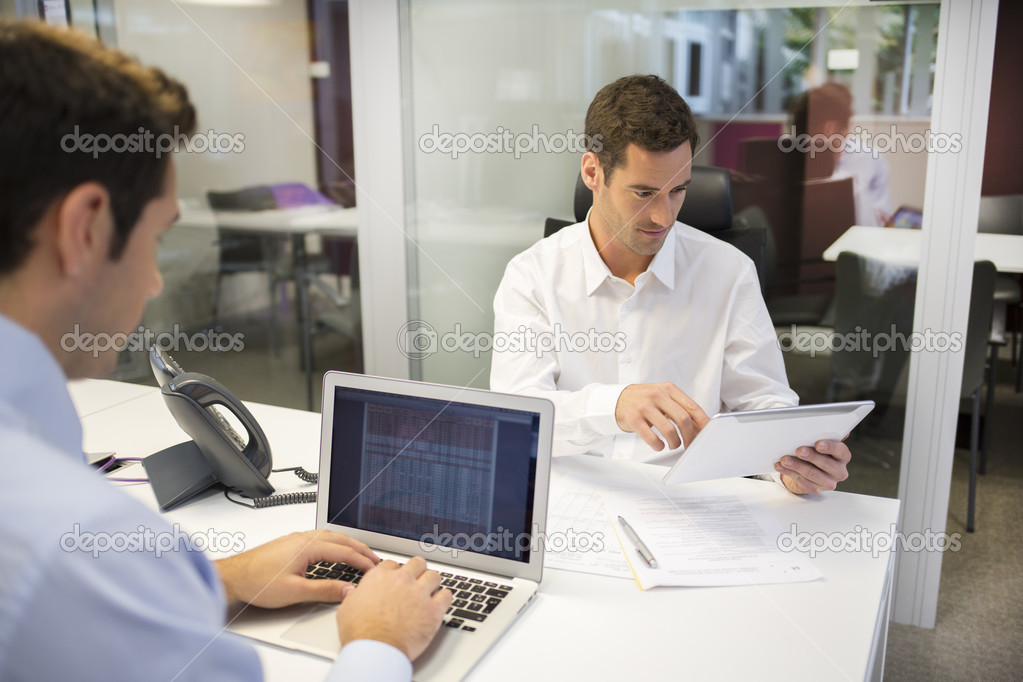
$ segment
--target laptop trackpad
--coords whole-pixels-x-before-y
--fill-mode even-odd
[[[457,630],[442,626],[425,651],[415,660],[413,678],[417,680],[442,679],[462,678],[483,653],[476,648],[462,646],[468,643],[459,641],[465,636]]]
[[[437,673],[459,672],[463,677],[478,659],[480,653],[471,647],[467,650],[458,646],[462,633],[442,626],[436,637],[414,664],[414,675],[416,679],[433,679]],[[340,642],[337,634],[336,617],[337,605],[324,604],[316,607],[286,630],[280,637],[284,640],[295,642],[324,652],[332,652],[336,655],[340,650]]]
[[[327,652],[332,652],[336,655],[340,650],[340,641],[338,636],[336,620],[337,604],[323,604],[315,608],[296,622],[281,635],[282,639],[292,641]]]

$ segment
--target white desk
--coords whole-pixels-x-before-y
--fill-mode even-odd
[[[122,382],[85,379],[68,382],[68,389],[77,413],[82,418],[98,412],[152,393],[154,388],[142,385]]]
[[[916,266],[920,263],[922,240],[922,230],[863,226],[853,226],[823,252],[823,259],[835,262],[842,251],[847,251],[895,265]],[[991,260],[1000,273],[1023,273],[1023,235],[979,233],[976,235],[974,260]]]
[[[883,666],[894,554],[873,557],[863,552],[824,552],[812,560],[825,577],[812,583],[720,588],[659,588],[641,593],[633,581],[547,569],[538,598],[471,674],[468,680],[559,679],[615,680],[710,679],[763,680],[878,679]],[[750,483],[764,486],[765,505],[786,532],[794,522],[800,532],[853,532],[858,525],[875,532],[887,532],[897,521],[899,503],[895,500],[839,493],[804,498],[788,495],[770,483]],[[185,439],[154,388],[143,395],[84,417],[86,450],[116,450],[121,456],[143,456]],[[313,504],[250,511],[224,501],[221,493],[211,493],[164,516],[189,531],[243,531],[248,548],[285,533],[314,526]],[[319,415],[263,405],[250,405],[274,448],[274,467],[301,465],[315,469],[319,430]],[[270,680],[321,680],[330,664],[323,659],[255,642]],[[594,472],[612,476],[652,475],[655,468],[593,458]],[[155,508],[155,500],[147,484],[125,485],[127,492]],[[272,476],[272,482],[286,490],[299,483],[288,473]],[[94,387],[100,398],[107,390],[100,381],[78,388],[81,403],[91,403],[82,388]]]

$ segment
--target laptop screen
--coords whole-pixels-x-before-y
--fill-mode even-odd
[[[433,543],[462,551],[527,562],[533,545],[532,518],[539,437],[540,414],[532,412],[335,386],[327,522],[418,541],[426,548]]]

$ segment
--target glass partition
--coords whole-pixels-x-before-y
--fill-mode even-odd
[[[165,292],[147,306],[142,322],[122,353],[114,378],[152,383],[146,349],[154,343],[164,348],[186,369],[212,375],[245,399],[303,408],[318,407],[320,377],[326,369],[361,370],[361,339],[355,237],[354,205],[348,51],[347,2],[291,0],[234,1],[190,0],[71,0],[70,25],[125,51],[183,81],[198,112],[198,135],[181,145],[174,157],[181,214],[178,226],[164,237],[159,254]],[[1,13],[16,16],[34,15],[34,2],[0,2]],[[153,140],[152,144],[168,149],[181,140]]]
[[[855,263],[830,247],[856,225],[883,230],[867,242],[883,248],[886,234],[919,227],[928,152],[936,142],[928,135],[939,9],[937,4],[708,10],[658,5],[659,10],[591,9],[581,4],[410,0],[409,30],[414,176],[415,256],[409,271],[413,289],[411,323],[403,342],[419,379],[488,387],[494,295],[508,260],[543,237],[545,217],[575,221],[573,198],[582,150],[578,144],[588,103],[603,85],[632,72],[660,74],[682,94],[697,115],[701,142],[693,163],[730,169],[736,225],[766,227],[762,276],[791,384],[804,404],[855,398],[875,399],[878,409],[853,436],[854,464],[844,489],[896,496],[913,313],[915,264],[886,262],[885,248],[859,249]]]

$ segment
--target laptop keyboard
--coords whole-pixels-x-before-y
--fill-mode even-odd
[[[455,597],[444,618],[443,626],[473,633],[477,628],[497,607],[513,588],[509,585],[472,578],[448,572],[441,572],[442,586],[448,588]],[[307,566],[306,577],[310,579],[334,579],[358,584],[365,572],[346,564],[323,561]]]

